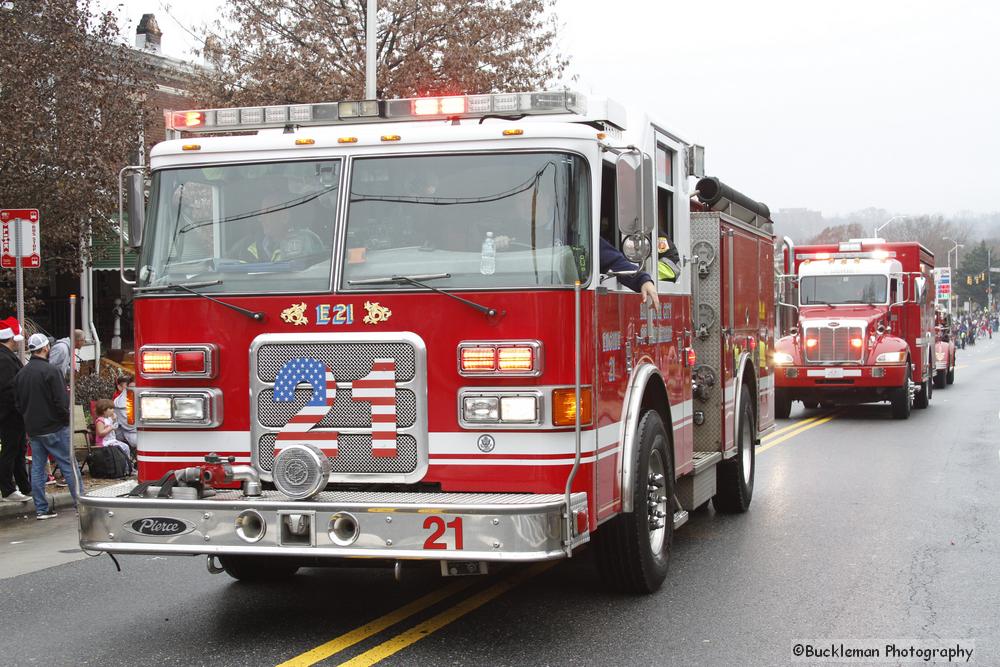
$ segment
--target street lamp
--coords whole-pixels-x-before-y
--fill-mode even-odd
[[[947,256],[947,260],[949,268],[951,268],[951,253],[955,252],[956,259],[955,264],[956,271],[958,268],[958,250],[960,247],[964,247],[964,245],[947,237],[941,237],[947,241],[951,241],[955,244],[948,252]]]
[[[887,226],[892,222],[898,219],[904,218],[908,218],[911,216],[901,215],[896,215],[887,220],[886,222],[879,226],[875,228],[874,233],[874,238],[878,238],[881,230]]]

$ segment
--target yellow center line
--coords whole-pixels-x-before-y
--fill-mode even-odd
[[[287,661],[281,663],[276,667],[308,667],[348,648],[376,634],[473,585],[476,577],[465,577],[413,601],[389,613]]]
[[[797,429],[765,444],[757,448],[756,453],[758,455],[771,448],[810,429],[821,425],[830,421],[836,417],[836,412],[822,417],[810,423],[801,426]]]
[[[786,426],[771,432],[762,438],[762,442],[769,440],[787,431],[799,428],[805,424],[818,419],[820,415],[816,415],[805,419],[797,420]]]
[[[536,576],[555,566],[557,562],[544,562],[517,571],[513,575],[483,591],[464,600],[406,631],[341,664],[341,667],[366,667],[377,663],[422,639],[498,597],[531,578]]]

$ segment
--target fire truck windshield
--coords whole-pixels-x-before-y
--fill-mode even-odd
[[[335,160],[217,166],[164,170],[154,173],[149,214],[137,277],[141,287],[156,287],[177,283],[209,280],[201,292],[281,292],[326,291],[330,288],[332,252],[341,168],[341,161]]]
[[[887,277],[883,275],[841,275],[804,276],[799,280],[800,306],[814,305],[887,304]]]
[[[586,280],[589,273],[590,207],[589,173],[585,159],[562,153],[495,153],[354,159],[350,181],[342,289],[400,289],[390,282],[377,286],[365,280],[393,275],[448,274],[433,283],[439,288],[519,288],[573,285],[576,280]]]

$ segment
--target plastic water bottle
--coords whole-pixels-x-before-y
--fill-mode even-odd
[[[495,273],[496,267],[496,253],[495,244],[492,232],[488,232],[482,245],[481,258],[481,274],[486,275],[491,275]]]

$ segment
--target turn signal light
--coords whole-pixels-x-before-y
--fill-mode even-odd
[[[554,426],[574,426],[576,422],[577,408],[575,387],[554,389],[552,393],[552,422]],[[592,391],[590,387],[582,387],[580,394],[580,422],[584,427],[592,422]]]
[[[861,349],[863,345],[863,339],[861,338],[851,338],[851,346],[857,349]]]
[[[140,360],[140,368],[142,373],[149,374],[169,374],[173,372],[173,353],[169,351],[159,350],[146,350],[141,353]]]
[[[463,372],[488,372],[496,370],[497,366],[496,355],[496,349],[492,347],[462,347],[460,354],[460,367]]]
[[[126,417],[128,425],[133,425],[136,423],[135,418],[135,393],[133,389],[126,389]]]
[[[532,348],[528,347],[501,347],[498,351],[498,367],[501,372],[529,372],[533,370],[534,366],[534,352]]]

